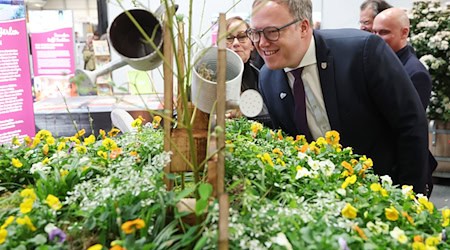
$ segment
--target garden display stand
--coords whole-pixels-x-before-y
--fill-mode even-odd
[[[173,61],[172,61],[174,50],[171,34],[173,34],[169,20],[172,20],[174,11],[168,10],[163,26],[164,32],[163,38],[164,43],[163,50],[164,57],[170,60],[164,60],[163,68],[164,82],[164,118],[163,122],[164,132],[164,150],[173,152],[171,163],[166,166],[164,170],[166,174],[181,173],[195,171],[200,172],[200,164],[203,164],[209,152],[218,152],[208,161],[208,181],[212,184],[215,194],[219,201],[219,249],[228,249],[228,217],[229,203],[227,194],[224,191],[224,177],[225,165],[224,159],[225,137],[225,98],[226,89],[225,85],[226,71],[226,48],[225,39],[219,39],[218,46],[217,91],[217,100],[216,125],[224,129],[216,134],[215,142],[212,142],[210,148],[208,148],[208,127],[209,115],[196,109],[192,104],[184,105],[182,100],[178,99],[177,104],[178,124],[178,128],[173,128],[172,117],[174,99],[173,94]],[[182,25],[179,30],[177,58],[179,63],[184,63],[184,38]],[[219,17],[219,37],[225,37],[226,31],[226,25],[225,14],[221,13]],[[179,70],[177,77],[180,91],[182,86],[185,75],[183,70]],[[170,191],[173,187],[173,181],[166,177],[166,185]],[[194,115],[194,122],[189,125],[191,114]],[[197,174],[193,173],[196,182],[200,181]],[[187,117],[189,122],[182,123],[183,117]],[[183,69],[183,65],[177,67]],[[178,92],[178,98],[182,93]],[[184,112],[189,112],[186,116]]]

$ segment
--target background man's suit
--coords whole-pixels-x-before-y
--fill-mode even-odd
[[[364,31],[349,29],[343,30],[328,30],[314,31],[317,63],[323,96],[331,129],[338,131],[341,136],[341,145],[353,147],[355,153],[364,154],[373,159],[375,173],[382,175],[390,175],[395,183],[413,185],[416,192],[425,193],[425,184],[429,173],[427,169],[428,157],[427,120],[417,93],[400,61],[391,49],[381,38]],[[289,134],[294,135],[298,134],[293,118],[294,112],[294,99],[284,70],[271,70],[264,66],[260,73],[260,90],[268,109],[275,128],[280,128]]]

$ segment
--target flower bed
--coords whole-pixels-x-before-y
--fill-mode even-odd
[[[211,194],[211,186],[203,181],[198,187],[200,200],[192,212],[199,216],[198,224],[191,226],[181,220],[190,212],[176,210],[176,205],[182,198],[194,196],[195,185],[188,174],[184,177],[182,190],[180,176],[170,175],[176,185],[172,191],[166,191],[163,168],[170,161],[170,153],[163,153],[163,134],[156,124],[143,126],[140,121],[134,121],[137,132],[118,135],[116,130],[84,138],[82,131],[70,138],[53,138],[48,131],[40,131],[33,140],[28,138],[22,143],[14,140],[12,144],[0,146],[0,186],[2,194],[0,201],[0,249],[217,249],[217,235],[218,206],[215,200],[207,201]],[[450,209],[437,210],[426,197],[414,194],[410,186],[398,187],[393,185],[389,177],[374,175],[371,169],[374,163],[366,156],[354,154],[351,148],[343,148],[339,143],[339,134],[333,131],[311,144],[305,143],[304,137],[286,137],[281,131],[272,131],[255,122],[240,119],[226,122],[226,190],[230,197],[230,249],[450,249],[450,243],[446,235],[450,220]]]

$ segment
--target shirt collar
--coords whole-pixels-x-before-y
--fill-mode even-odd
[[[311,39],[310,44],[302,60],[299,65],[295,68],[284,68],[284,72],[288,72],[297,68],[303,67],[315,64],[317,63],[316,55],[316,51],[315,44],[314,36],[312,36]]]

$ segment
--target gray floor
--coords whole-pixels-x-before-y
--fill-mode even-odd
[[[450,178],[434,178],[434,186],[430,199],[434,204],[436,208],[440,209],[441,208],[446,207],[450,208]]]

